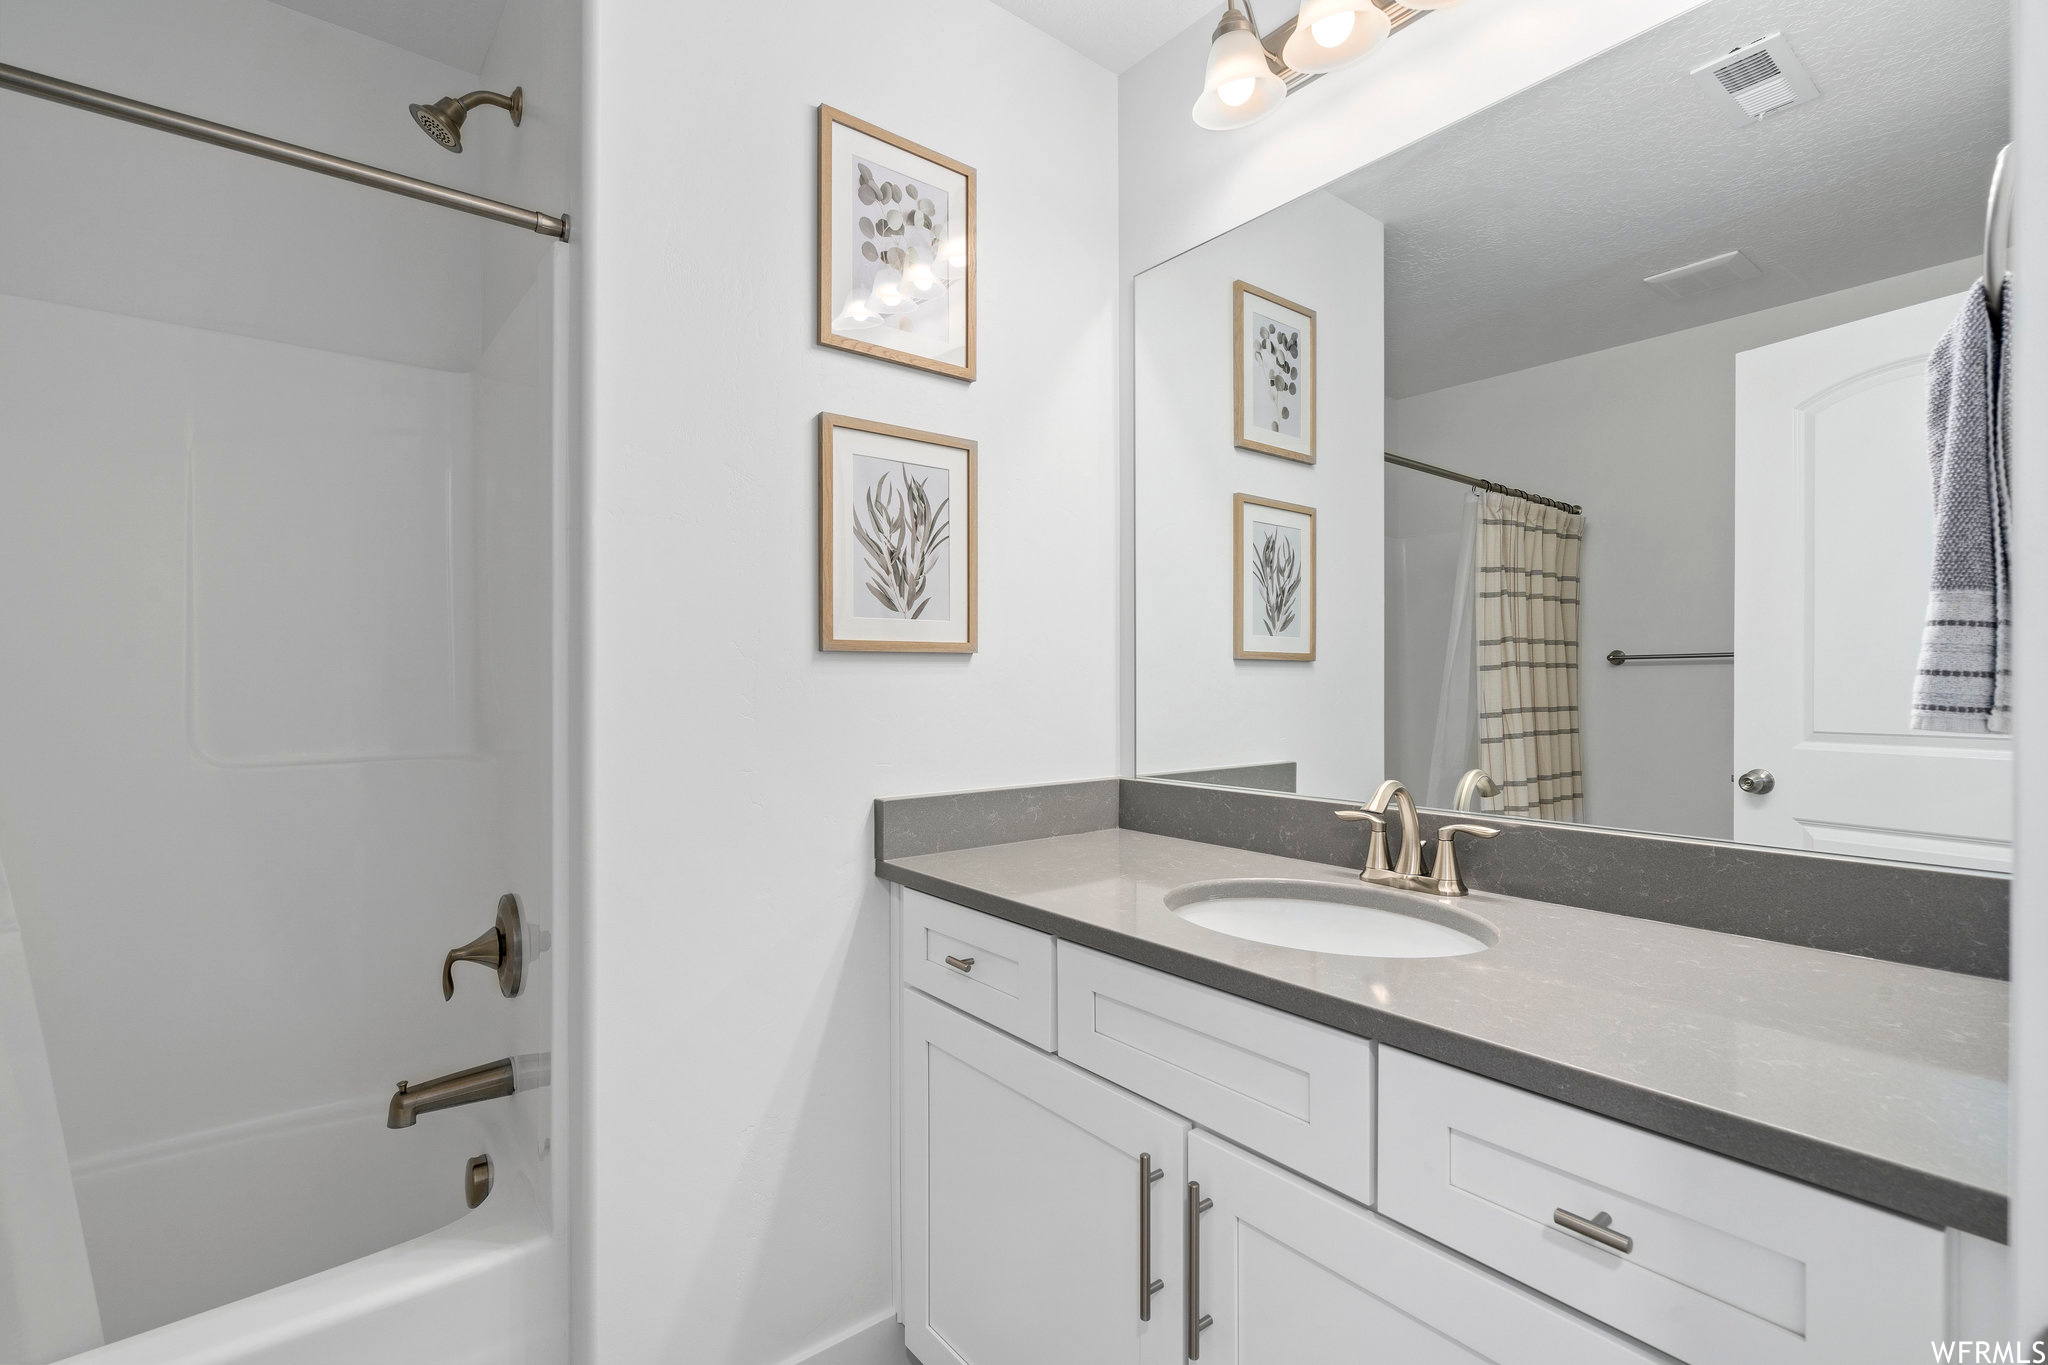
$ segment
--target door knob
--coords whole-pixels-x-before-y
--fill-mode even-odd
[[[450,951],[443,960],[442,975],[444,1000],[452,999],[454,984],[452,969],[457,962],[474,962],[494,969],[502,995],[509,997],[517,996],[523,984],[524,937],[517,897],[508,893],[500,897],[494,925],[473,941]]]
[[[1736,779],[1739,789],[1748,794],[1755,795],[1765,795],[1775,788],[1775,779],[1772,773],[1766,769],[1756,768],[1746,772]]]

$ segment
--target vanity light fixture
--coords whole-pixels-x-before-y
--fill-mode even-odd
[[[1226,10],[1213,32],[1202,93],[1190,111],[1195,124],[1209,130],[1226,130],[1247,126],[1277,109],[1287,94],[1325,74],[1356,62],[1374,51],[1386,38],[1434,9],[1447,8],[1462,0],[1301,0],[1297,15],[1262,37],[1249,0],[1227,0]]]

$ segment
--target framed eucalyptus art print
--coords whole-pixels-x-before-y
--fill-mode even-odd
[[[1234,446],[1308,463],[1316,460],[1316,312],[1239,280],[1233,284],[1234,412]]]
[[[977,595],[976,442],[828,413],[820,415],[820,648],[824,650],[971,653],[977,650]]]
[[[1233,501],[1235,659],[1313,661],[1316,657],[1316,511],[1312,508],[1237,494]]]
[[[818,267],[818,342],[826,345],[970,381],[976,378],[975,340],[976,232],[974,169],[832,108],[819,106]]]

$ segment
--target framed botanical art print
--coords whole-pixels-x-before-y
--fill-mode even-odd
[[[820,419],[820,649],[835,651],[976,652],[977,645],[976,442],[826,413]]]
[[[1316,314],[1312,311],[1240,280],[1233,283],[1234,349],[1234,446],[1312,464],[1316,456]]]
[[[1239,659],[1313,661],[1316,656],[1316,511],[1310,508],[1238,494],[1234,497],[1235,625],[1235,657]]]
[[[819,108],[818,343],[971,381],[975,378],[975,171],[970,167],[825,105]]]

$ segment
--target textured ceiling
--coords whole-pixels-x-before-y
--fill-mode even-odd
[[[501,20],[506,0],[274,0],[277,4],[472,73],[480,72]]]
[[[1331,185],[1330,190],[1387,224],[1388,393],[1402,397],[1651,337],[1961,258],[1980,250],[1985,194],[1992,162],[2007,136],[2009,11],[1989,0],[1930,6],[1923,0],[1719,0]],[[1734,125],[1687,72],[1734,46],[1782,29],[1819,86],[1822,98],[1747,126]],[[1761,277],[1690,301],[1672,301],[1641,283],[1643,277],[1734,249],[1761,266]]]
[[[998,5],[1046,32],[1112,72],[1121,73],[1193,23],[1221,14],[1224,5],[1216,0],[994,0]],[[1293,0],[1269,0],[1254,6],[1263,31],[1293,16],[1297,7]],[[1198,72],[1191,79],[1200,84]]]

